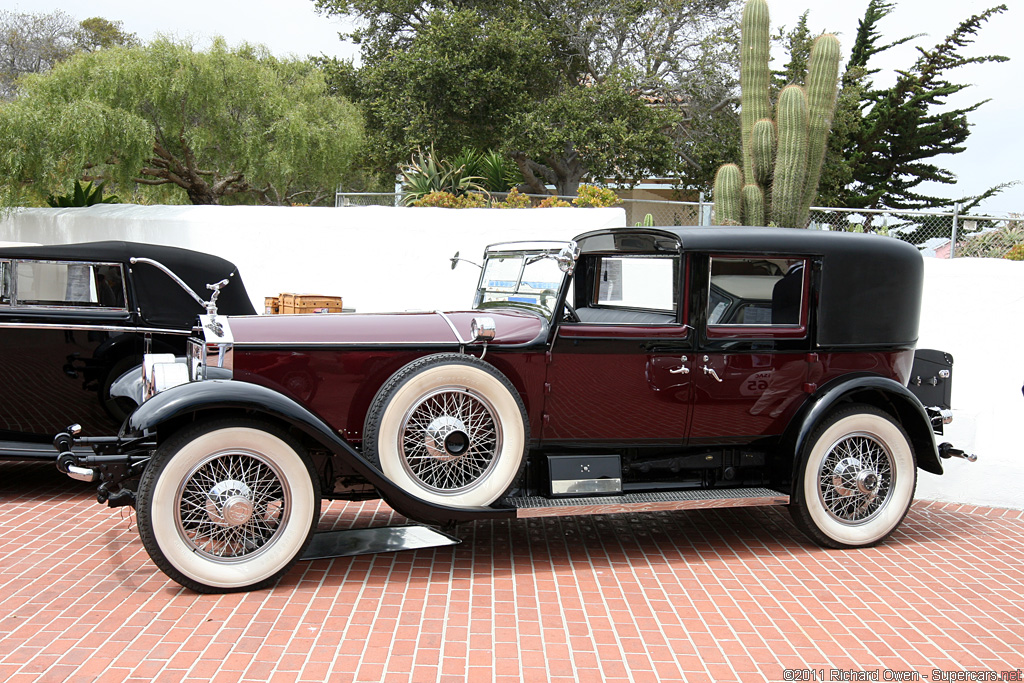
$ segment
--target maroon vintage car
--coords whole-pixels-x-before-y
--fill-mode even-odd
[[[914,496],[917,468],[940,474],[942,457],[971,457],[933,439],[949,418],[950,357],[928,351],[915,369],[923,264],[917,249],[897,240],[872,236],[761,228],[636,228],[588,232],[572,242],[501,243],[487,248],[472,311],[370,315],[202,317],[186,364],[169,357],[147,357],[143,404],[127,418],[118,437],[87,439],[97,454],[83,457],[68,450],[77,430],[58,436],[59,466],[80,479],[100,481],[100,501],[136,505],[142,542],[157,565],[177,582],[201,592],[260,588],[276,580],[302,555],[314,535],[322,499],[382,498],[411,519],[442,526],[475,519],[753,505],[788,505],[798,526],[816,543],[839,548],[876,544],[898,527]]]

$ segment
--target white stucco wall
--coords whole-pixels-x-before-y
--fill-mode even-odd
[[[342,295],[346,306],[362,311],[457,309],[469,307],[478,271],[465,263],[452,272],[448,258],[456,251],[476,262],[488,243],[521,239],[568,239],[587,230],[624,225],[622,209],[466,210],[379,207],[323,208],[233,207],[151,207],[111,205],[79,209],[28,209],[0,217],[0,241],[52,244],[111,239],[159,243],[204,251],[226,257],[238,265],[258,311],[263,309],[263,297],[285,291]],[[1024,509],[1024,454],[1017,428],[1024,423],[1024,355],[1019,351],[1024,335],[1024,263],[989,259],[928,259],[919,347],[946,350],[954,355],[954,424],[948,425],[945,440],[980,457],[976,464],[958,460],[945,461],[945,476],[919,473],[918,498]]]
[[[1024,351],[1024,262],[990,259],[959,258],[951,260],[925,258],[925,282],[919,348],[938,348],[954,355],[952,403],[955,421],[946,427],[944,439],[980,458],[974,464],[961,460],[944,461],[945,475],[919,474],[918,498],[1024,509],[1024,449],[1020,430],[1024,424]]]
[[[22,209],[0,219],[0,241],[54,244],[115,239],[183,247],[223,256],[237,264],[258,312],[263,310],[264,298],[284,291],[343,296],[345,307],[364,312],[469,308],[479,271],[466,263],[451,271],[449,258],[458,250],[462,257],[479,262],[485,246],[493,242],[536,239],[569,239],[588,230],[624,225],[625,213],[620,208],[598,209],[559,208],[522,210],[371,207],[322,208],[316,207],[178,206],[101,205],[82,209]]]

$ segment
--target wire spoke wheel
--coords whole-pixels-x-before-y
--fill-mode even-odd
[[[320,484],[308,454],[299,442],[285,432],[249,419],[226,419],[198,421],[178,431],[159,445],[140,479],[137,501],[138,524],[141,540],[154,563],[172,579],[197,592],[225,592],[256,589],[272,584],[294,564],[312,537],[320,515]]]
[[[230,450],[213,454],[197,465],[181,483],[176,498],[178,532],[199,553],[216,561],[232,561],[260,552],[275,540],[277,533],[289,520],[291,491],[283,484],[280,472],[269,462],[253,451]]]
[[[404,417],[399,436],[399,448],[406,470],[427,489],[442,494],[458,494],[470,489],[483,479],[494,465],[502,443],[501,428],[495,416],[495,409],[487,399],[467,388],[445,387],[429,393],[417,402]]]
[[[363,431],[363,452],[368,461],[377,465],[391,483],[419,499],[446,506],[463,508],[489,505],[510,490],[523,468],[529,437],[529,430],[525,407],[513,383],[492,365],[468,354],[441,353],[423,357],[411,362],[394,373],[377,393],[368,411]]]
[[[894,473],[892,455],[884,444],[870,434],[858,433],[844,437],[831,446],[821,464],[818,476],[818,489],[821,502],[828,513],[837,520],[848,523],[861,523],[872,519],[887,504],[894,482]]]
[[[821,545],[839,548],[865,547],[881,542],[897,528],[909,510],[916,486],[916,459],[913,446],[905,430],[895,417],[874,406],[862,404],[850,404],[838,408],[822,419],[803,445],[790,510],[796,524],[810,539]]]

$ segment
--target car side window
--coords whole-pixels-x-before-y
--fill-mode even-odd
[[[600,257],[598,264],[596,289],[593,300],[598,306],[642,309],[675,314],[678,297],[678,258],[669,256],[628,255]]]
[[[778,257],[728,257],[712,256],[710,262],[707,320],[710,327],[799,327],[804,324],[807,264],[805,259]]]
[[[0,304],[10,304],[10,296],[11,286],[10,282],[11,274],[10,261],[0,261]]]
[[[102,264],[22,260],[14,263],[14,271],[11,277],[5,277],[5,283],[11,281],[15,284],[12,292],[5,291],[6,301],[22,306],[90,308],[123,310],[127,309],[121,266],[117,264]]]

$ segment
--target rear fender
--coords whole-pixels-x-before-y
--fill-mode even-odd
[[[811,433],[830,412],[844,403],[861,403],[874,406],[892,415],[903,427],[910,439],[920,469],[936,474],[942,474],[943,470],[933,435],[932,425],[923,405],[906,387],[893,380],[875,375],[863,375],[856,377],[848,377],[837,383],[824,386],[811,397],[791,423],[784,439],[787,451],[799,457]]]
[[[443,524],[489,517],[513,517],[516,511],[491,508],[453,508],[424,501],[397,487],[348,443],[334,432],[327,423],[292,399],[267,387],[231,380],[205,380],[175,386],[160,393],[147,401],[129,416],[121,430],[121,441],[157,434],[158,428],[186,417],[193,418],[202,413],[229,410],[243,410],[255,416],[264,415],[285,423],[306,434],[365,478],[395,510],[406,516],[423,522]]]

